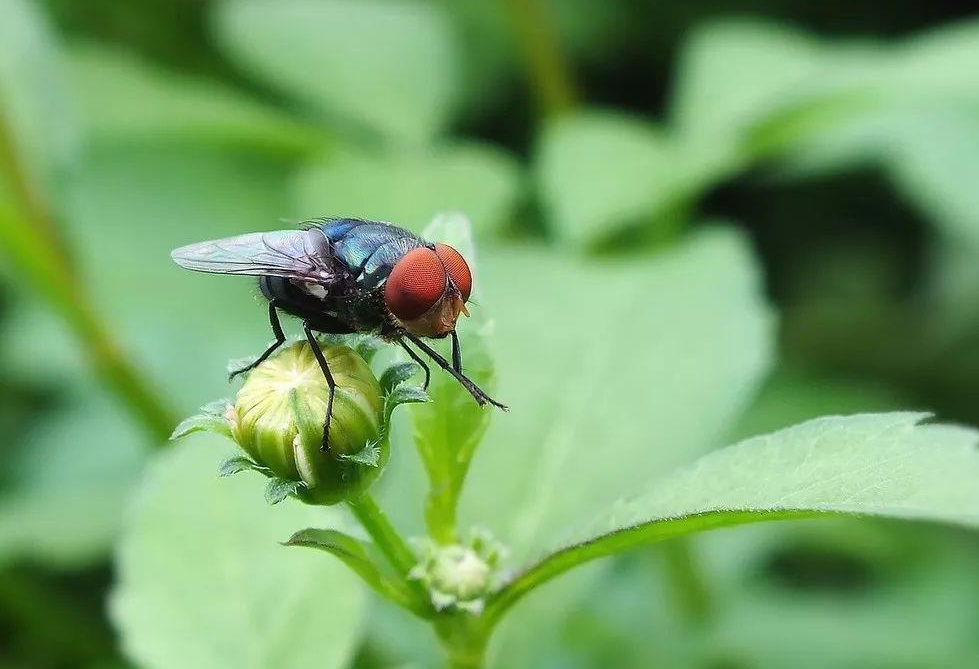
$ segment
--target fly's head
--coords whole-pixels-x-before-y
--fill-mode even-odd
[[[444,244],[435,244],[434,248],[424,247],[415,248],[404,255],[394,266],[385,284],[384,301],[387,308],[405,330],[414,335],[435,338],[444,337],[454,330],[460,313],[469,316],[466,306],[472,287],[472,275],[466,260],[453,248]]]

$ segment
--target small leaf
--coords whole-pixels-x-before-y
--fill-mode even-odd
[[[338,453],[337,456],[341,460],[371,467],[378,467],[380,463],[381,451],[377,443],[370,443],[364,447],[362,451],[352,454],[346,454]]]
[[[172,440],[180,439],[194,433],[207,431],[231,437],[231,429],[226,414],[230,404],[230,400],[218,400],[201,407],[199,413],[185,419],[175,428],[170,438]]]
[[[269,479],[269,481],[266,487],[265,496],[266,502],[270,505],[275,505],[283,501],[288,497],[296,494],[302,486],[302,482],[275,477]]]
[[[257,471],[267,476],[271,475],[268,469],[259,465],[249,458],[245,456],[236,455],[228,458],[221,463],[218,474],[221,477],[227,477],[244,471],[251,470]]]
[[[409,403],[422,403],[431,402],[431,397],[421,387],[411,386],[400,386],[386,396],[387,411],[389,415],[392,409],[399,405]]]
[[[360,337],[353,347],[358,354],[369,364],[379,350],[385,346],[385,342],[378,337],[370,336]]]
[[[310,547],[327,552],[338,558],[365,581],[373,589],[383,597],[417,612],[425,611],[424,606],[415,601],[403,584],[386,573],[383,567],[384,561],[374,555],[373,545],[364,543],[340,531],[309,528],[296,533],[283,545]]]
[[[414,362],[404,362],[395,364],[387,368],[383,373],[380,379],[380,385],[384,393],[388,394],[415,374],[421,371],[420,367]]]

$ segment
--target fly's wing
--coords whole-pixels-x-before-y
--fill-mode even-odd
[[[333,255],[329,243],[321,233],[308,230],[288,230],[249,234],[194,244],[178,248],[171,253],[173,260],[183,268],[201,272],[238,275],[271,276],[321,283],[335,278],[338,273],[338,264]]]

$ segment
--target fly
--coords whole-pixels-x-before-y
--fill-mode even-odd
[[[466,306],[472,290],[472,274],[464,257],[449,245],[429,242],[406,230],[387,223],[352,218],[334,218],[304,223],[301,229],[254,233],[184,246],[173,251],[172,258],[180,266],[198,272],[258,276],[260,290],[268,301],[268,316],[275,340],[254,362],[233,372],[232,377],[250,371],[267,359],[286,341],[279,318],[280,311],[301,319],[306,336],[330,390],[325,422],[323,450],[328,450],[328,436],[336,384],[314,333],[340,334],[371,333],[401,346],[424,371],[426,390],[432,373],[426,363],[408,344],[418,348],[465,387],[479,405],[491,404],[506,411],[507,407],[491,398],[462,372],[462,356],[455,325],[460,314],[469,315]],[[442,338],[451,337],[452,357],[451,363],[424,342],[422,338]]]

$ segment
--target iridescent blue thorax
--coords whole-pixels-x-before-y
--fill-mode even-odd
[[[393,267],[406,253],[412,249],[426,245],[424,241],[409,231],[392,225],[358,219],[340,218],[315,223],[311,228],[320,230],[330,243],[333,256],[347,265],[355,282],[362,288],[371,289],[386,279]]]

